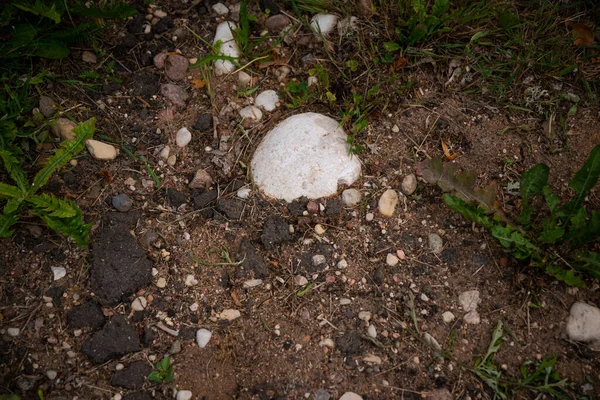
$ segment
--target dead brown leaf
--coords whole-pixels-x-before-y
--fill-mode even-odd
[[[571,25],[572,31],[573,44],[576,46],[591,46],[594,42],[594,35],[591,29],[583,24],[576,23]]]
[[[451,161],[458,157],[459,154],[457,153],[451,153],[448,146],[447,146],[443,140],[442,139],[441,143],[444,154],[447,159]]]
[[[195,78],[190,81],[193,89],[202,89],[204,86],[205,88],[206,83],[204,80],[197,78]]]
[[[273,66],[287,66],[288,64],[286,59],[280,58],[279,58],[267,61],[258,63],[258,68],[261,69],[267,68]]]

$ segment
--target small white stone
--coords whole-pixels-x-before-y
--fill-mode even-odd
[[[187,390],[180,390],[177,392],[176,399],[177,400],[190,400],[193,398],[193,394],[191,391]]]
[[[163,18],[167,16],[168,15],[165,11],[158,9],[154,11],[153,15],[158,18]]]
[[[240,71],[238,74],[238,81],[240,84],[241,85],[245,87],[250,86],[251,82],[252,82],[252,78],[250,75],[243,71]]]
[[[19,328],[11,327],[7,329],[7,334],[11,337],[15,337],[19,336],[20,332],[20,330]]]
[[[161,277],[157,280],[156,285],[159,288],[165,288],[167,283],[165,278],[163,277]]]
[[[351,299],[345,298],[341,298],[340,301],[340,305],[348,305],[352,303]]]
[[[46,375],[48,378],[48,379],[52,380],[56,379],[57,375],[57,371],[52,370],[48,370],[47,372],[46,370]]]
[[[143,311],[147,306],[147,300],[144,296],[140,296],[135,298],[131,305],[132,310],[137,311]]]
[[[328,347],[333,348],[334,346],[334,342],[332,339],[328,338],[327,338],[325,339],[324,339],[319,342],[319,346],[322,347]]]
[[[167,160],[167,164],[172,167],[175,166],[177,158],[175,154],[173,154],[169,156]]]
[[[376,338],[377,336],[377,331],[374,325],[372,324],[368,327],[367,331],[368,335],[373,338]]]
[[[358,315],[358,318],[361,320],[368,322],[371,318],[371,312],[367,311],[360,311]]]
[[[369,222],[373,221],[374,217],[374,214],[372,213],[367,213],[365,217],[366,221]]]
[[[433,349],[437,351],[441,351],[442,348],[438,341],[430,334],[426,332],[425,332],[423,336],[425,342],[430,345]]]
[[[252,280],[248,280],[243,283],[243,288],[247,289],[252,288],[257,286],[262,285],[263,281],[262,279],[250,279]]]
[[[160,151],[161,152],[157,155],[164,160],[166,160],[168,157],[169,159],[169,153],[171,152],[171,148],[168,146],[166,146]]]
[[[428,240],[429,246],[431,251],[436,254],[440,254],[443,250],[443,241],[441,237],[437,234],[434,233],[429,235]]]
[[[319,254],[312,256],[312,262],[315,267],[326,264],[327,262],[326,256]]]
[[[352,188],[348,188],[350,189],[345,189],[342,193],[342,201],[346,206],[350,207],[354,207],[358,205],[360,203],[362,196],[361,192],[359,190]]]
[[[321,235],[323,235],[324,234],[326,229],[320,224],[316,224],[314,229],[316,234]]]
[[[67,272],[65,268],[63,267],[50,266],[53,274],[53,280],[56,281],[61,279],[66,276]]]
[[[463,292],[459,296],[459,302],[464,311],[469,312],[477,309],[478,305],[481,303],[480,294],[478,290],[472,290]]]
[[[312,18],[310,23],[312,28],[314,32],[317,37],[326,36],[335,28],[338,20],[338,16],[331,14],[326,14],[318,13]]]
[[[223,320],[233,321],[241,316],[241,314],[239,310],[231,309],[226,309],[218,315],[219,318]]]
[[[318,78],[315,76],[309,76],[307,80],[307,86],[310,87],[318,84]]]
[[[389,253],[388,253],[386,257],[386,264],[393,267],[394,266],[396,266],[399,262],[399,260],[397,256],[393,254]]]
[[[296,275],[294,278],[294,284],[297,286],[303,286],[307,284],[308,284],[308,282],[307,278],[301,275]]]
[[[273,111],[277,108],[277,104],[279,100],[279,96],[277,94],[274,90],[266,90],[258,94],[254,102],[255,106],[262,107],[266,111]]]
[[[452,312],[448,311],[447,311],[442,314],[443,321],[446,323],[449,323],[455,320],[455,316]]]
[[[196,341],[199,347],[204,349],[209,342],[212,336],[212,332],[206,329],[202,328],[203,329],[199,329],[196,333]]]
[[[476,310],[472,310],[467,313],[463,318],[463,319],[466,323],[475,325],[480,323],[480,317],[477,311]]]
[[[337,267],[338,269],[342,269],[347,268],[348,264],[346,260],[344,258],[337,263]]]
[[[239,111],[239,115],[246,120],[251,120],[249,121],[257,122],[261,120],[263,115],[261,110],[258,107],[254,106],[248,106],[243,108]]]
[[[372,354],[369,354],[363,357],[363,361],[371,364],[380,365],[382,362],[381,358],[377,356]]]
[[[247,199],[250,197],[251,189],[252,188],[240,188],[237,192],[236,194],[238,198],[243,199]]]
[[[198,284],[198,280],[192,274],[188,274],[185,279],[185,285],[188,286],[193,286],[197,284]]]
[[[123,370],[124,368],[124,364],[120,363],[118,363],[117,365],[116,363],[115,370],[118,371]]]
[[[381,214],[387,217],[391,217],[394,214],[395,208],[399,200],[398,195],[393,189],[388,189],[383,193],[378,202],[378,208]]]
[[[415,191],[417,187],[417,180],[415,175],[414,174],[410,174],[406,176],[405,176],[402,182],[401,187],[404,194],[408,196],[413,194]]]
[[[153,277],[157,275],[158,275],[159,271],[155,268],[152,268],[151,274]]]
[[[86,147],[92,157],[99,160],[112,160],[116,158],[118,154],[118,152],[116,148],[110,144],[91,139],[86,140]]]
[[[398,133],[400,130],[398,126],[399,125],[394,124],[396,125],[393,125],[392,130],[393,133]]]
[[[197,302],[194,303],[189,306],[190,311],[194,312],[198,310],[199,308],[199,306]]]
[[[182,148],[186,146],[190,143],[192,139],[192,135],[190,131],[185,127],[182,127],[176,134],[176,143],[178,147]]]
[[[212,6],[213,11],[219,16],[224,16],[228,14],[230,12],[229,11],[228,7],[221,3],[217,3]]]
[[[240,54],[240,50],[234,38],[233,32],[237,30],[237,25],[232,22],[226,21],[218,24],[215,34],[213,45],[217,45],[217,42],[221,42],[219,54],[229,57],[239,58]],[[218,60],[214,62],[215,75],[218,76],[224,75],[232,72],[236,69],[236,65],[231,60]]]
[[[588,343],[593,350],[600,350],[600,309],[591,305],[581,302],[575,302],[570,309],[570,314],[566,328],[567,333],[570,339]]]

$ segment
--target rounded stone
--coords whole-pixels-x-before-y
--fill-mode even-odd
[[[277,93],[273,90],[266,90],[257,95],[255,102],[255,106],[262,107],[266,111],[274,111],[277,107],[277,102],[279,101],[279,97]]]
[[[350,157],[345,132],[334,119],[317,113],[305,113],[290,117],[283,121],[267,134],[257,149],[251,163],[254,181],[262,192],[269,196],[290,202],[302,196],[313,199],[328,197],[335,194],[339,184],[350,185],[360,177],[361,165],[357,157]]]
[[[363,398],[359,395],[353,392],[346,392],[341,396],[339,400],[362,400]]]
[[[348,188],[350,189],[345,189],[342,193],[342,201],[346,206],[350,207],[354,207],[358,205],[360,203],[362,196],[359,190],[352,188]]]
[[[600,309],[591,305],[581,302],[575,302],[570,309],[570,314],[566,328],[567,333],[570,339],[583,342],[589,343],[590,347],[595,350],[600,350]]]
[[[428,238],[428,240],[429,246],[431,251],[436,254],[440,254],[443,250],[443,241],[441,237],[439,235],[435,234],[430,234]]]
[[[129,211],[132,207],[133,206],[133,202],[131,198],[126,194],[118,194],[120,195],[113,196],[111,200],[111,202],[114,208],[121,212],[125,212]]]
[[[178,147],[182,148],[188,145],[190,142],[192,138],[192,134],[191,133],[187,128],[183,127],[176,134],[176,143]]]
[[[209,342],[212,336],[212,332],[206,329],[202,328],[203,329],[199,329],[196,333],[196,339],[197,343],[200,348],[205,348]]]
[[[417,180],[415,175],[414,174],[410,174],[406,176],[405,176],[402,182],[401,187],[404,194],[408,195],[412,195],[415,191],[417,187]]]
[[[395,208],[399,200],[398,195],[393,189],[387,189],[382,195],[379,200],[378,204],[378,208],[381,214],[387,217],[391,217],[394,214]]]
[[[193,394],[191,391],[187,390],[181,390],[179,391],[178,391],[176,396],[176,400],[190,400],[193,398]]]

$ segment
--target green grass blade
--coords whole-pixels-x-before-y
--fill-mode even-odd
[[[91,138],[95,130],[96,118],[91,118],[91,119],[78,125],[73,131],[76,135],[76,138],[72,140],[63,141],[60,148],[54,151],[54,155],[49,158],[46,164],[38,173],[35,177],[32,185],[28,193],[30,195],[34,193],[47,182],[51,175],[59,168],[65,165],[71,158],[82,150],[85,146],[85,141]]]
[[[575,191],[576,195],[566,206],[569,213],[576,212],[582,205],[589,190],[597,183],[600,176],[600,145],[597,145],[591,152],[587,160],[580,170],[576,172],[569,185]]]

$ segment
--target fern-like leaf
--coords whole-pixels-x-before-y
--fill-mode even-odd
[[[13,214],[4,214],[0,215],[0,237],[10,237],[14,232],[14,230],[10,229],[12,225],[14,225],[18,220],[17,216]]]
[[[14,153],[6,149],[0,149],[0,157],[3,161],[5,169],[6,169],[10,176],[17,185],[19,189],[23,192],[27,192],[29,184],[28,183],[24,172],[21,167],[21,163]]]
[[[3,183],[0,183],[0,197],[15,198],[19,198],[23,193],[16,187],[15,186]]]
[[[75,216],[78,211],[77,205],[73,202],[67,199],[60,199],[51,194],[43,194],[39,195],[33,195],[29,198],[26,201],[45,213],[51,217],[68,218]]]
[[[91,138],[95,130],[95,118],[91,118],[91,119],[78,125],[73,131],[76,135],[76,139],[63,141],[60,148],[55,150],[54,154],[50,157],[45,165],[36,175],[34,179],[33,184],[29,190],[28,195],[33,194],[46,183],[52,174],[58,169],[66,164],[71,158],[82,150],[85,146],[85,141]]]
[[[89,241],[89,232],[92,224],[83,224],[81,209],[77,209],[77,213],[73,216],[69,218],[61,218],[52,216],[41,210],[37,209],[32,209],[33,213],[41,218],[46,224],[49,227],[55,231],[69,237],[73,238],[79,247],[83,247],[87,245]]]

